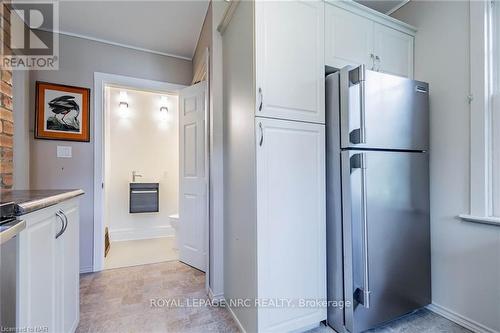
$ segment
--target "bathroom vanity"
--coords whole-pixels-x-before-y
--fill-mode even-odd
[[[129,201],[129,213],[140,213],[159,212],[159,183],[130,183],[129,188],[130,188]]]

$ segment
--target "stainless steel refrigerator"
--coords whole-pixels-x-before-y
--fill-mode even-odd
[[[328,313],[328,324],[339,332],[360,332],[383,324],[431,303],[429,190],[429,108],[427,83],[367,70],[362,66],[345,68],[326,77],[327,180],[327,249]]]

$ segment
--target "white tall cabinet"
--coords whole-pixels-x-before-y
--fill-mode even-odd
[[[17,320],[17,326],[21,328],[33,329],[38,327],[50,332],[75,332],[79,319],[79,212],[78,199],[72,199],[19,217],[26,221],[26,229],[19,234],[19,250]]]
[[[250,299],[254,302],[250,307],[232,305],[231,309],[246,332],[283,332],[301,330],[317,325],[326,318],[326,308],[319,303],[326,300],[325,150],[324,61],[324,3],[320,1],[267,1],[249,2],[238,3],[231,21],[223,33],[224,80],[225,168],[225,300]],[[291,304],[269,304],[274,300],[283,300]],[[300,306],[304,300],[313,301],[307,306]]]
[[[369,69],[410,78],[413,78],[414,66],[414,37],[417,31],[414,27],[360,5],[353,1],[339,1],[331,0],[325,3],[325,64],[335,68],[341,68],[347,65],[357,65],[364,64]]]

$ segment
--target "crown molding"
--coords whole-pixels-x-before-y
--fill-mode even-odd
[[[153,54],[159,55],[176,58],[184,60],[192,61],[192,57],[187,57],[174,54],[154,50],[146,48],[143,48],[127,44],[115,42],[104,39],[97,38],[84,35],[63,31],[54,31],[46,29],[35,29],[37,30],[55,33],[72,37],[79,38],[110,45],[115,46],[121,47]]]
[[[413,26],[387,15],[374,10],[370,8],[360,4],[352,0],[325,0],[326,3],[349,11],[353,13],[367,18],[373,21],[397,30],[405,33],[411,36],[416,36],[417,28]]]
[[[231,0],[233,1],[229,1],[229,5],[226,8],[220,23],[218,24],[217,29],[222,36],[223,34],[230,22],[238,5],[240,0]]]
[[[404,6],[409,3],[410,0],[405,0],[403,1],[392,8],[386,12],[386,15],[390,15]]]

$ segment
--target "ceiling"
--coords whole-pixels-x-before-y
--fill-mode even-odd
[[[60,15],[59,30],[64,33],[105,41],[174,56],[191,59],[194,53],[209,3],[208,0],[185,1],[158,0],[156,1],[61,1],[59,7]]]
[[[407,3],[409,0],[354,0],[357,2],[370,8],[385,14],[391,13],[395,10],[399,8],[403,5]]]

